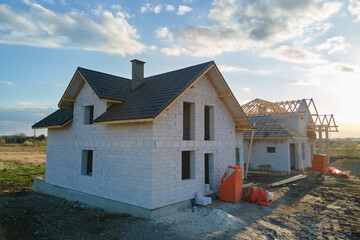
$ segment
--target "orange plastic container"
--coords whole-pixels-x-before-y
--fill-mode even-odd
[[[242,197],[242,168],[238,166],[228,166],[228,168],[236,169],[235,170],[230,176],[226,176],[226,171],[221,181],[219,188],[219,199],[222,201],[230,202],[235,203],[241,199]],[[224,177],[228,177],[227,178],[223,181]]]
[[[321,173],[325,173],[327,172],[328,156],[325,154],[314,154],[313,157],[313,171],[319,172]]]

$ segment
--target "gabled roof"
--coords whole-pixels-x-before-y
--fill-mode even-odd
[[[72,108],[76,98],[81,89],[86,82],[100,100],[115,102],[106,112],[94,120],[94,124],[104,124],[131,122],[136,122],[153,121],[163,112],[171,107],[172,104],[188,90],[195,86],[196,82],[204,76],[207,78],[217,93],[219,98],[224,104],[233,118],[237,130],[253,129],[250,123],[220,72],[214,62],[208,62],[177,70],[157,75],[144,78],[144,83],[135,89],[131,89],[131,80],[82,68],[78,68],[64,94],[59,104],[59,108]]]
[[[248,117],[251,122],[253,126],[257,128],[254,133],[254,137],[257,138],[307,138],[294,130],[282,123],[278,121],[271,116],[267,115],[261,115],[259,116],[250,116]],[[244,131],[244,137],[250,137],[252,133],[250,132],[252,131]]]
[[[129,79],[116,76],[91,70],[79,67],[78,67],[73,77],[61,99],[58,105],[61,108],[72,108],[76,98],[84,83],[84,81],[88,84],[93,91],[100,100],[108,101],[113,102],[123,102],[125,98],[131,90],[131,80]]]
[[[58,110],[48,116],[35,124],[31,127],[34,129],[41,128],[59,128],[64,126],[72,121],[73,117],[73,109],[58,109]]]
[[[129,94],[126,98],[124,103],[119,104],[115,104],[108,109],[105,113],[100,116],[94,121],[95,123],[113,121],[135,119],[140,119],[155,118],[163,109],[169,105],[169,103],[178,96],[198,78],[201,74],[213,64],[213,62],[208,62],[182,69],[144,78],[144,83]]]

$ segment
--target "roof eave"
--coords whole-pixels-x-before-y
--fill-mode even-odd
[[[141,123],[148,122],[152,122],[155,120],[152,118],[143,118],[141,119],[129,119],[119,120],[103,121],[96,121],[95,119],[94,124],[114,124],[131,123]]]
[[[50,129],[55,128],[61,128],[65,126],[71,122],[72,122],[73,118],[71,118],[71,119],[62,124],[58,125],[52,125],[37,127],[32,126],[32,129],[42,129],[46,128]]]

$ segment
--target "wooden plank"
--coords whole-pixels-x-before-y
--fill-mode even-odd
[[[229,94],[222,94],[218,95],[218,98],[231,97],[231,93],[227,93]]]
[[[251,154],[252,148],[253,139],[254,135],[254,130],[252,130],[252,134],[250,144],[248,156],[246,168],[245,173],[245,178],[247,178],[248,171],[249,167]]]
[[[296,148],[297,153],[301,166],[304,176],[306,174],[304,168],[302,158],[300,156],[298,149],[297,143],[293,144],[295,145],[295,150]]]
[[[301,174],[287,179],[286,179],[273,183],[267,186],[270,187],[275,187],[285,184],[300,180],[306,177],[306,175]]]
[[[248,184],[242,184],[244,185],[241,187],[246,188],[257,186],[261,184],[259,183],[246,183]]]

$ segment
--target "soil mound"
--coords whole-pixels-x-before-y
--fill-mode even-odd
[[[352,176],[356,176],[360,177],[360,159],[351,159],[343,158],[345,159],[340,159],[332,163],[331,162],[331,166],[336,168],[341,171],[350,172],[348,173]]]

